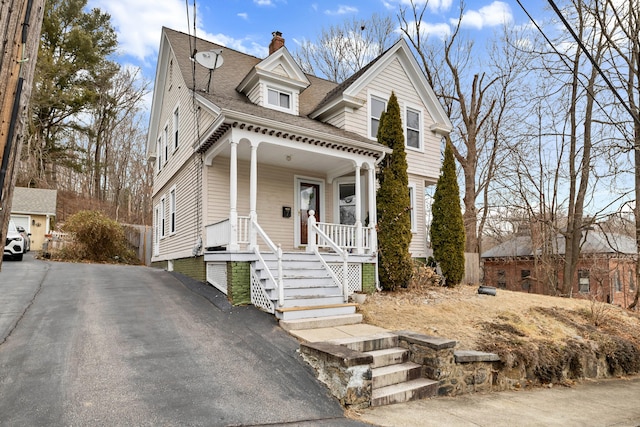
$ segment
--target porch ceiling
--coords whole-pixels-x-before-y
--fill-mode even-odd
[[[344,170],[348,171],[353,170],[354,166],[353,160],[300,149],[267,143],[262,143],[258,146],[257,153],[257,158],[258,164],[265,164],[288,169],[297,169],[324,175],[332,175],[339,171]],[[239,143],[237,150],[237,155],[239,160],[250,162],[251,149],[249,144]],[[227,145],[219,154],[221,157],[230,158],[230,146]]]

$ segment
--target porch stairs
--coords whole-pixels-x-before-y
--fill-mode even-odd
[[[399,340],[397,335],[392,333],[382,333],[373,336],[344,338],[328,341],[333,344],[343,345],[352,350],[371,355],[374,359],[371,365],[372,389],[371,406],[380,406],[437,396],[438,381],[422,377],[422,366],[409,361],[410,351],[398,345]]]
[[[281,307],[278,303],[278,290],[269,278],[268,269],[277,281],[279,277],[278,272],[276,255],[272,253],[263,253],[264,265],[261,261],[255,262],[255,272],[263,288],[275,306],[275,312],[277,319],[287,321],[309,321],[320,318],[347,318],[355,314],[357,304],[351,303],[345,303],[341,289],[334,281],[329,273],[314,254],[295,252],[297,253],[283,253],[282,266],[284,301]]]

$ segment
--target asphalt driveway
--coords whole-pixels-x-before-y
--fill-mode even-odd
[[[278,327],[274,317],[250,307],[231,307],[224,296],[212,288],[178,275],[145,267],[58,263],[38,261],[28,254],[23,262],[4,261],[0,274],[0,425],[201,425],[213,426],[246,425],[365,425],[344,418],[342,408],[316,379],[312,370],[302,362],[297,352],[298,343]]]

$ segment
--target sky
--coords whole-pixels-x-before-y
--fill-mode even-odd
[[[353,19],[367,19],[376,13],[382,16],[391,15],[396,23],[399,7],[409,5],[409,0],[339,0],[317,1],[291,0],[195,0],[196,35],[224,46],[262,58],[267,56],[268,46],[274,31],[282,32],[289,50],[294,51],[298,43],[304,40],[314,41],[323,29]],[[162,26],[193,34],[194,18],[193,0],[89,0],[88,7],[96,7],[111,15],[113,25],[117,31],[120,48],[118,59],[120,63],[141,68],[144,76],[153,81]],[[515,0],[466,0],[462,26],[469,31],[469,37],[483,39],[505,23],[512,25],[524,25],[529,20]],[[425,28],[436,36],[448,33],[458,20],[460,0],[429,0],[424,20]],[[522,4],[528,4],[540,11],[540,1],[522,0]],[[415,0],[419,3],[425,0]]]

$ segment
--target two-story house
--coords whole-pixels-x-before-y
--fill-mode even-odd
[[[393,90],[401,106],[407,154],[413,235],[410,250],[414,258],[424,258],[427,254],[424,202],[425,187],[436,183],[441,168],[441,138],[451,130],[451,125],[406,42],[401,40],[341,85],[304,73],[289,53],[279,32],[275,32],[266,58],[260,59],[163,27],[156,74],[148,138],[148,159],[155,161],[153,196],[154,215],[153,264],[207,281],[227,294],[232,303],[252,303],[285,319],[354,313],[353,304],[348,304],[348,295],[356,290],[375,291],[377,279],[376,200],[376,166],[391,150],[376,141],[378,121]]]

